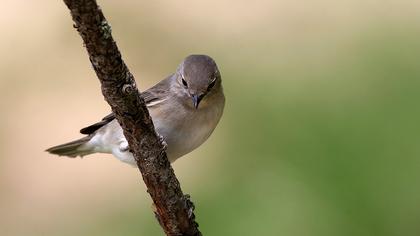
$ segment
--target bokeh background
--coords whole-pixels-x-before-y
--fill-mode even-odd
[[[202,147],[175,163],[174,167],[185,192],[191,194],[196,205],[197,220],[204,235],[363,236],[420,235],[420,59],[420,1],[408,0],[369,1],[353,0],[302,0],[162,1],[100,0],[100,4],[112,27],[114,36],[141,89],[146,89],[171,73],[185,56],[192,53],[210,54],[218,63],[223,77],[227,103],[223,119],[213,135]],[[81,159],[70,159],[49,155],[43,151],[48,147],[80,137],[77,130],[98,120],[109,112],[80,38],[73,27],[69,13],[62,1],[2,0],[0,14],[0,235],[10,236],[23,235],[163,235],[150,209],[151,203],[137,169],[129,167],[108,155],[97,154]]]

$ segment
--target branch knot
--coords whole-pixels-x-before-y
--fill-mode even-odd
[[[135,84],[124,84],[122,88],[122,90],[123,94],[128,95],[132,94],[135,90],[136,91],[135,87],[136,88]]]
[[[104,21],[101,21],[100,28],[100,32],[101,30],[102,35],[105,39],[109,39],[112,35],[112,31],[111,27],[106,20],[102,20]]]

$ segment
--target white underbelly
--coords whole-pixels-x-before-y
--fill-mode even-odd
[[[164,117],[151,113],[157,132],[164,137],[164,139],[167,144],[167,154],[170,161],[172,162],[184,155],[194,150],[207,140],[215,128],[219,120],[221,115],[215,112],[209,111],[192,110],[181,116],[173,114],[169,116]],[[183,119],[178,119],[174,117],[182,117]]]

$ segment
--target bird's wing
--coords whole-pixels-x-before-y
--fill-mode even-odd
[[[169,88],[169,79],[173,76],[171,75],[154,86],[145,91],[141,93],[141,95],[145,101],[147,107],[150,107],[158,104],[164,101],[165,101],[166,96],[164,95],[168,92]],[[107,124],[113,120],[115,119],[115,117],[114,113],[110,113],[110,114],[106,116],[100,121],[91,125],[81,129],[80,132],[82,134],[90,135],[92,134],[100,128]]]
[[[100,121],[91,125],[81,129],[80,132],[81,134],[85,134],[88,135],[92,134],[97,130],[103,126],[107,124],[113,120],[115,119],[115,117],[114,113],[112,113],[106,116]]]
[[[146,104],[148,108],[152,107],[165,101],[169,98],[168,97],[167,95],[169,90],[169,83],[168,79],[165,79],[151,88],[141,93],[141,95],[145,101]]]

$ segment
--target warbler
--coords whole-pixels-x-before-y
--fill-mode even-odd
[[[195,149],[205,142],[213,132],[222,116],[225,103],[225,97],[223,92],[221,75],[215,62],[212,58],[206,55],[190,55],[181,62],[174,73],[142,93],[141,95],[145,101],[157,132],[164,140],[167,146],[166,150],[168,159],[172,162]],[[48,153],[71,157],[83,156],[95,153],[110,153],[123,162],[136,166],[136,162],[128,147],[128,143],[125,138],[121,127],[113,114],[111,113],[98,122],[80,130],[81,134],[88,135],[83,138],[46,149]]]

